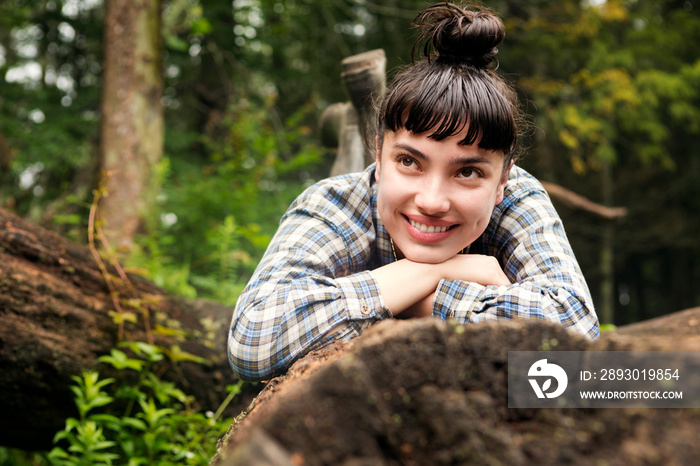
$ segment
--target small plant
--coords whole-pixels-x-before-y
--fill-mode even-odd
[[[201,413],[192,408],[192,399],[170,382],[161,380],[152,372],[153,364],[165,358],[169,352],[152,344],[140,342],[125,342],[122,346],[128,346],[138,358],[133,358],[115,347],[109,355],[101,357],[100,361],[120,371],[130,371],[129,375],[137,375],[138,380],[132,387],[126,383],[116,384],[113,378],[101,379],[98,372],[91,371],[74,378],[76,384],[71,386],[80,418],[67,418],[65,428],[56,434],[54,440],[55,446],[47,456],[51,464],[64,466],[83,465],[170,465],[175,464],[206,465],[214,454],[217,441],[231,423],[231,419],[221,420],[224,407],[241,391],[242,383],[227,387],[230,394],[216,413]]]
[[[80,419],[68,418],[64,430],[57,433],[54,438],[54,443],[65,440],[69,443],[68,451],[58,447],[54,448],[49,454],[49,458],[55,464],[63,465],[96,464],[111,464],[119,456],[108,451],[115,446],[115,442],[107,440],[101,425],[106,419],[99,415],[90,413],[94,408],[107,405],[114,399],[101,389],[114,382],[114,379],[107,379],[99,380],[98,372],[84,372],[81,377],[74,376],[77,385],[70,387],[75,394],[75,402],[80,414]]]

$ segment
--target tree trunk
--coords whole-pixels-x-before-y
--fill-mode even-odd
[[[226,396],[224,385],[236,382],[226,359],[226,336],[231,310],[221,305],[200,301],[194,302],[171,296],[140,276],[128,275],[118,279],[119,271],[110,266],[105,269],[113,290],[108,285],[89,248],[71,242],[0,209],[0,371],[0,445],[36,450],[49,447],[54,433],[63,428],[65,418],[76,414],[71,392],[72,376],[97,367],[97,357],[111,352],[121,338],[142,341],[152,339],[155,344],[168,349],[177,344],[183,351],[205,358],[208,363],[181,362],[175,365],[169,362],[158,368],[162,378],[173,381],[199,401],[204,409],[216,409]],[[122,329],[114,323],[115,299],[123,313],[132,312],[140,316],[137,324],[126,323]],[[168,336],[175,328],[181,336]],[[101,372],[108,374],[106,365],[100,365]]]
[[[614,258],[614,225],[609,222],[602,228],[602,242],[600,248],[600,256],[599,263],[601,278],[600,290],[599,317],[601,324],[613,324],[615,321],[614,311],[615,307],[615,281]],[[603,204],[607,206],[612,205],[613,189],[613,179],[611,162],[604,160],[602,162],[602,190]]]
[[[161,0],[111,0],[106,3],[105,28],[105,53],[100,152],[103,183],[106,195],[101,203],[100,213],[107,237],[111,244],[118,246],[130,246],[133,236],[139,229],[141,224],[140,215],[147,210],[157,180],[155,169],[162,156],[164,133],[163,113],[161,99],[163,90],[161,28]]]

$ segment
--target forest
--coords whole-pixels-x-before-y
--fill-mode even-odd
[[[318,122],[326,107],[349,99],[341,79],[341,60],[377,48],[385,51],[389,80],[397,68],[411,62],[412,18],[430,2],[414,0],[47,0],[1,0],[0,5],[0,208],[73,242],[102,250],[125,269],[180,297],[233,306],[269,242],[285,209],[302,190],[330,173],[336,150],[323,145]],[[602,325],[621,326],[700,305],[700,181],[700,108],[700,4],[689,0],[485,0],[504,20],[507,35],[498,55],[498,71],[514,84],[533,125],[521,165],[541,180],[563,188],[599,206],[625,209],[612,219],[553,198],[592,293]],[[181,457],[157,464],[205,464],[212,455],[216,436],[196,429],[215,424],[224,431],[232,419],[187,411],[186,395],[157,377],[150,367],[168,355],[149,342],[132,343],[129,355],[116,348],[101,363],[141,373],[140,391],[159,394],[160,406],[138,393],[105,393],[114,379],[85,373],[73,387],[79,412],[60,434],[52,454],[0,450],[0,464],[80,464],[76,451],[94,453],[94,463],[119,464],[113,451],[116,444],[147,464],[182,436]],[[114,403],[121,396],[128,407],[124,417],[93,413],[97,408]],[[150,442],[138,442],[126,434],[107,440],[108,430],[142,432]],[[241,384],[228,385],[229,399],[242,391]],[[189,432],[174,434],[183,419],[190,423]]]

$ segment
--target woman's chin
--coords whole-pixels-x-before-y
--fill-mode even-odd
[[[438,264],[444,262],[454,256],[460,251],[455,252],[447,251],[413,251],[409,250],[404,253],[404,256],[408,259],[413,262],[431,264]]]

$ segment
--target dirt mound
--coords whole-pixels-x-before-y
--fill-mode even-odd
[[[540,322],[513,322],[472,326],[447,324],[434,318],[408,321],[383,321],[352,342],[341,342],[306,357],[296,363],[285,377],[272,380],[259,396],[249,413],[236,421],[222,442],[212,465],[346,465],[567,464],[693,464],[700,453],[700,443],[696,440],[700,425],[700,414],[693,410],[651,409],[512,409],[507,407],[507,351],[560,350],[700,350],[698,337],[648,336],[641,338],[622,332],[611,332],[593,344],[557,326]]]

